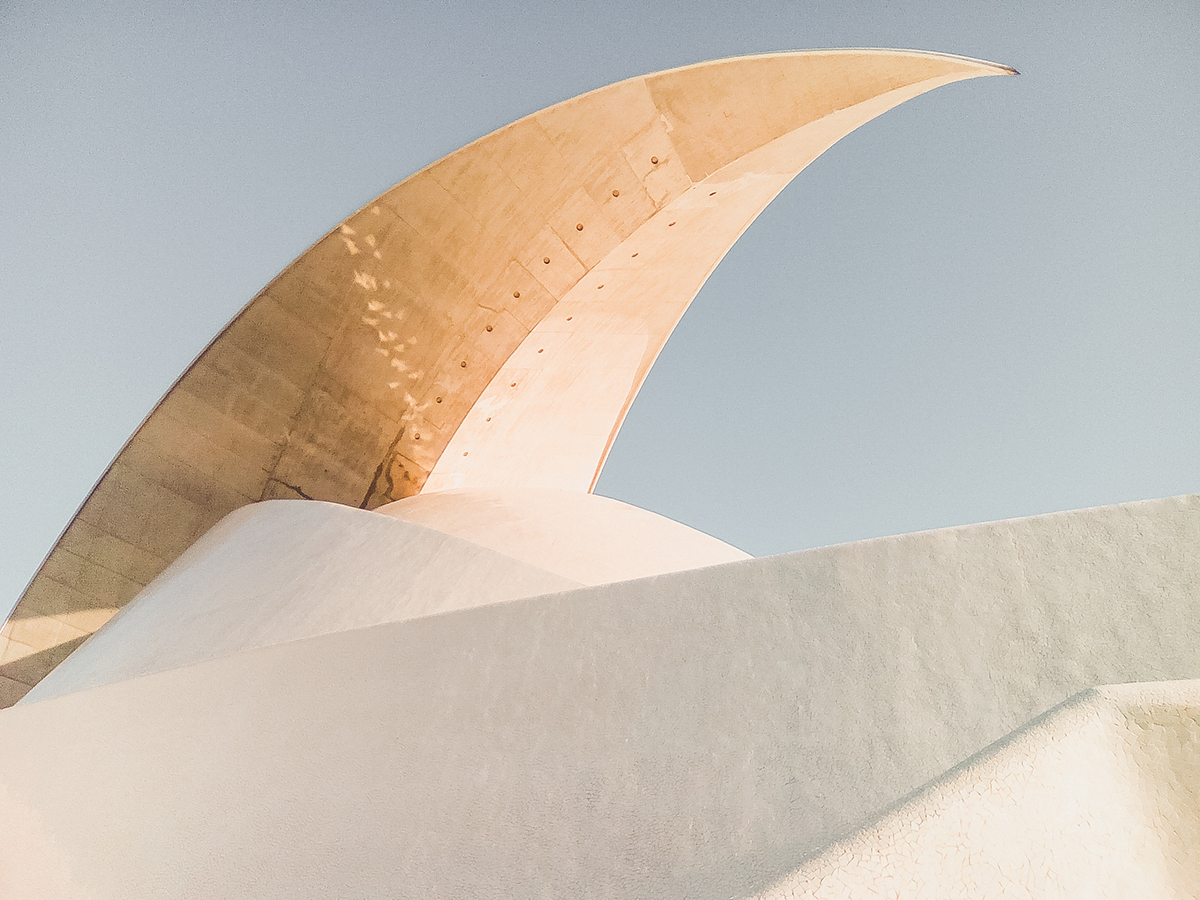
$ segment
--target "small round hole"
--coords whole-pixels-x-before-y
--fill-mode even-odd
[[[548,257],[544,257],[543,259],[543,263],[545,264],[549,264],[550,262],[550,258]]]
[[[513,293],[513,297],[518,299],[521,295],[519,290],[515,290]]]
[[[443,402],[443,398],[441,397],[436,397],[435,400],[439,404]]]
[[[613,197],[618,197],[620,193],[618,189],[613,189],[612,194]]]
[[[465,368],[467,367],[467,362],[464,360],[460,362],[460,367]]]
[[[418,433],[414,434],[414,440],[420,440],[420,435],[421,434]]]
[[[582,223],[577,223],[577,231],[582,231],[584,227]]]
[[[488,333],[493,331],[493,326],[489,324],[485,328],[485,329]]]
[[[658,157],[655,156],[651,157],[651,163],[655,165],[656,165],[660,162],[659,161]]]

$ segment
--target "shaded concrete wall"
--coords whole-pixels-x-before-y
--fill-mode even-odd
[[[1192,496],[882,539],[511,602],[287,643],[0,712],[0,829],[23,840],[0,842],[0,871],[14,881],[29,872],[70,885],[63,896],[122,897],[481,897],[546,896],[722,898],[764,891],[825,846],[865,825],[923,784],[1084,688],[1100,684],[1200,676],[1200,499]]]
[[[848,897],[911,900],[953,897],[1130,898],[1165,900],[1195,897],[1200,879],[1200,680],[1114,686],[1087,690],[935,782],[874,825],[837,844],[765,893],[759,900],[841,900]]]

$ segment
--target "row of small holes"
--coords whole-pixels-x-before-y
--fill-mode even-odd
[[[612,189],[612,197],[619,197],[619,189]],[[656,165],[660,162],[657,157],[651,157],[651,163]],[[513,297],[519,299],[521,295],[519,290],[514,290]],[[576,227],[578,231],[582,231],[584,227],[583,223],[577,223]],[[543,257],[543,263],[548,265],[551,261],[550,257]],[[485,327],[487,332],[493,332],[493,326],[489,324]],[[467,362],[464,360],[459,363],[462,368],[467,368]],[[436,397],[435,401],[439,404],[443,402],[443,397]],[[414,434],[414,440],[420,440],[420,433]],[[512,382],[509,387],[516,388],[517,382]],[[605,284],[599,284],[596,289],[602,289]],[[572,321],[574,316],[568,316],[566,321]],[[463,451],[463,457],[467,456],[469,451]],[[544,348],[539,348],[539,354],[544,352]],[[492,417],[488,416],[485,421],[490,422]],[[638,253],[634,252],[631,257],[637,257]],[[709,196],[713,196],[717,193],[713,191]],[[671,222],[668,226],[673,226],[676,222]]]
[[[576,225],[577,232],[584,230],[584,224],[581,222]],[[612,189],[612,197],[618,197],[620,193],[619,189]],[[543,258],[543,263],[547,265],[551,263],[551,258],[547,256]],[[657,165],[659,161],[657,157],[651,157],[651,163]],[[514,291],[513,295],[515,299],[520,297],[520,291]]]

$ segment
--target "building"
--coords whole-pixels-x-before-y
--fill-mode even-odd
[[[907,51],[847,50],[779,54],[702,64],[616,83],[512,123],[415,174],[358,211],[288,267],[212,342],[136,432],[71,522],[0,633],[0,685],[11,708],[0,715],[0,884],[10,897],[604,896],[620,897],[1056,895],[1189,897],[1200,880],[1200,684],[1180,680],[1200,675],[1200,497],[1184,497],[889,538],[761,559],[667,519],[590,493],[625,414],[671,330],[730,245],[788,182],[843,135],[902,101],[948,82],[1013,70],[959,57]]]

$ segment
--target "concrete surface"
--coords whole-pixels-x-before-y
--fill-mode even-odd
[[[1200,497],[1189,496],[875,540],[485,606],[286,643],[16,707],[0,713],[0,830],[0,870],[17,896],[121,897],[558,897],[743,898],[773,888],[839,839],[849,838],[917,790],[1028,721],[1092,685],[1200,676]],[[1157,756],[1143,770],[1154,781],[1168,769]],[[22,878],[36,879],[37,892],[21,891]],[[1083,742],[1077,765],[1093,766]]]
[[[1196,897],[1200,884],[1200,680],[1114,686],[1086,691],[938,780],[872,826],[833,847],[761,896],[761,900],[871,898],[940,900],[948,897],[995,898],[1130,898],[1170,900]]]
[[[450,534],[586,585],[610,583],[751,558],[748,554],[708,535],[664,517],[612,499],[576,491],[528,488],[520,490],[463,489],[434,492],[430,491],[378,508],[377,512]]]
[[[398,184],[334,229],[269,284],[205,350],[132,437],[73,519],[1,630],[11,656],[0,658],[6,703],[46,674],[224,515],[258,499],[311,498],[370,509],[429,489],[551,487],[590,491],[630,403],[671,330],[714,266],[759,212],[792,177],[844,134],[904,100],[947,82],[1012,70],[958,57],[910,51],[838,50],[778,54],[706,63],[624,81],[551,107],[483,137]]]
[[[658,515],[606,498],[575,492],[544,490],[522,495],[464,491],[422,495],[372,512],[313,501],[270,501],[245,507],[227,516],[25,696],[29,702],[282,642],[529,596],[750,558],[731,546]]]
[[[227,516],[26,696],[31,701],[224,656],[237,652],[329,633],[578,587],[581,583],[438,531],[370,512],[322,502],[273,501],[247,506]]]

